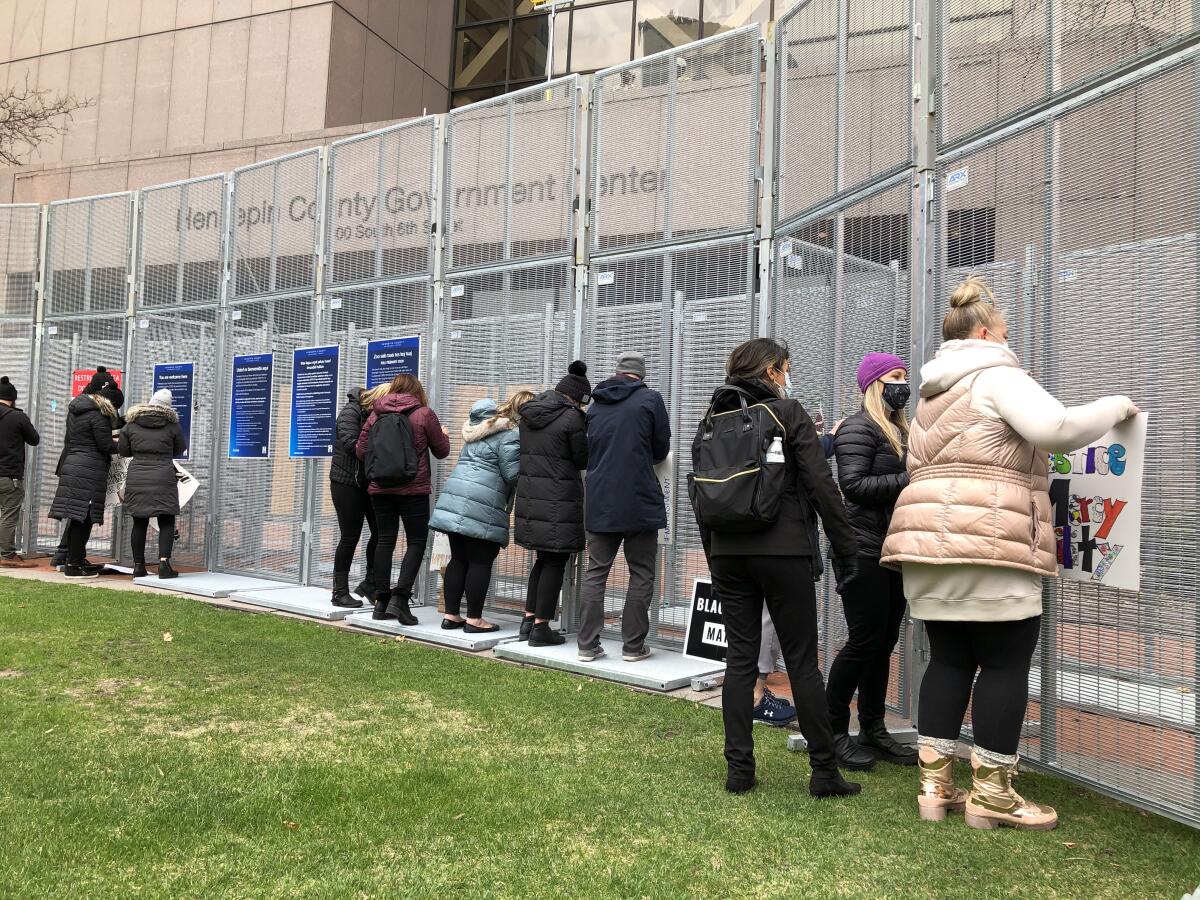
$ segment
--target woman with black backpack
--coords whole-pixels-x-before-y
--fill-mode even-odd
[[[402,625],[415,625],[418,621],[408,608],[427,544],[430,513],[431,475],[429,453],[442,460],[450,454],[449,434],[429,405],[423,385],[414,375],[397,375],[391,383],[368,392],[362,402],[371,409],[356,442],[356,457],[364,462],[369,493],[378,528],[374,572],[375,580],[374,619],[398,619]],[[406,548],[395,586],[390,589],[392,561],[401,521],[405,530]]]
[[[330,494],[338,520],[339,538],[334,557],[332,605],[344,608],[359,608],[363,604],[351,594],[349,587],[350,571],[365,521],[370,533],[366,549],[367,572],[353,593],[374,601],[375,593],[374,565],[378,542],[376,521],[364,468],[356,453],[357,444],[367,413],[362,406],[362,397],[366,392],[360,387],[348,392],[346,403],[337,418],[334,453],[329,470]]]
[[[741,344],[728,357],[726,384],[716,390],[693,443],[693,471],[689,487],[713,581],[713,594],[721,603],[727,646],[723,699],[728,792],[741,794],[756,786],[752,731],[752,715],[764,602],[775,624],[791,683],[799,724],[808,744],[812,773],[808,790],[815,798],[858,794],[861,786],[844,781],[839,772],[817,657],[817,627],[814,562],[820,552],[816,539],[814,515],[819,515],[833,551],[839,591],[853,572],[857,544],[811,417],[800,403],[789,399],[791,386],[789,354],[786,346],[764,337]]]

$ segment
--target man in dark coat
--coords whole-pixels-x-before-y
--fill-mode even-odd
[[[16,532],[21,513],[24,496],[23,482],[26,457],[26,446],[37,446],[40,436],[24,412],[15,406],[19,393],[6,375],[0,379],[0,567],[30,567],[36,564],[26,561],[16,553]]]
[[[161,389],[153,395],[149,404],[133,406],[118,440],[118,452],[123,457],[132,457],[126,476],[122,506],[135,522],[131,532],[131,547],[135,577],[146,577],[145,550],[149,518],[156,518],[158,528],[158,576],[164,579],[177,577],[170,563],[177,517],[180,512],[178,481],[174,458],[182,456],[187,449],[178,414],[172,406],[173,397],[169,390]]]
[[[661,395],[645,385],[645,359],[641,353],[628,352],[619,356],[615,376],[597,386],[587,415],[588,465],[586,524],[589,558],[580,596],[581,622],[578,638],[578,657],[589,662],[604,654],[599,638],[604,624],[604,599],[609,572],[622,545],[630,574],[622,620],[623,660],[636,662],[651,655],[644,644],[649,630],[648,612],[654,593],[659,531],[667,526],[664,496],[654,467],[668,457],[672,437],[667,411]]]

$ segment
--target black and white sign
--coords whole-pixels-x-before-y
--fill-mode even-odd
[[[713,597],[711,580],[697,579],[694,585],[692,600],[689,611],[683,656],[692,658],[725,663],[727,648],[723,620],[719,601]]]

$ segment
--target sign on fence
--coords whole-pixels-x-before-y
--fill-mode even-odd
[[[152,391],[156,392],[161,389],[169,389],[172,394],[172,407],[178,415],[180,426],[188,446],[176,459],[188,459],[192,443],[191,429],[194,393],[194,362],[183,362],[180,363],[156,364],[153,369]]]
[[[727,645],[720,601],[713,597],[711,580],[706,579],[697,579],[694,585],[693,594],[688,617],[683,656],[709,661],[724,662],[726,657]]]
[[[333,454],[338,406],[339,345],[294,349],[290,427],[289,456],[299,458],[331,457]]]
[[[367,345],[365,381],[367,390],[389,381],[399,374],[409,374],[420,378],[420,362],[421,340],[420,336],[404,337],[371,341]]]
[[[96,369],[85,369],[72,371],[71,396],[73,399],[81,395],[97,371]],[[122,382],[122,370],[113,368],[107,368],[108,374],[112,375],[118,387],[120,387]]]
[[[228,454],[230,458],[268,458],[270,454],[271,402],[273,391],[273,353],[233,356],[231,388],[231,409]]]
[[[1140,553],[1141,499],[1148,414],[1143,413],[1116,427],[1094,444],[1071,453],[1052,454],[1050,460],[1051,475],[1050,496],[1052,504],[1060,576],[1068,580],[1087,582],[1125,590],[1138,590],[1140,586]]]

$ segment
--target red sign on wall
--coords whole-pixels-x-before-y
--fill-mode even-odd
[[[81,395],[90,382],[97,370],[93,369],[86,370],[74,370],[72,374],[71,397],[73,399]],[[112,375],[119,388],[122,380],[122,374],[121,370],[115,369],[107,369],[107,372]]]

